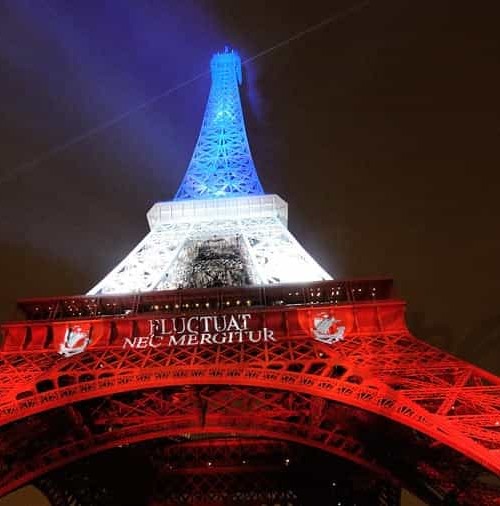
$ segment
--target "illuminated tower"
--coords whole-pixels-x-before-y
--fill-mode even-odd
[[[147,215],[151,231],[115,269],[87,294],[18,301],[26,319],[0,324],[0,496],[31,482],[45,491],[53,506],[258,506],[312,506],[317,504],[399,506],[399,488],[405,487],[431,505],[500,506],[500,490],[494,476],[500,474],[500,378],[415,338],[405,324],[405,302],[393,295],[391,279],[332,280],[287,231],[287,205],[280,197],[263,193],[249,149],[238,92],[241,70],[238,54],[227,51],[212,59],[212,85],[199,138],[187,171],[173,202],[156,203]]]
[[[124,293],[183,288],[256,285],[332,279],[301,246],[287,229],[287,203],[278,196],[264,194],[252,157],[246,133],[238,87],[241,82],[241,61],[237,53],[227,50],[223,53],[215,54],[211,62],[211,88],[198,140],[185,175],[173,201],[156,203],[147,215],[151,230],[123,261],[92,289],[88,294]]]
[[[212,84],[200,133],[192,158],[184,178],[174,200],[222,198],[264,194],[263,190],[257,174],[248,143],[238,89],[238,85],[242,83],[241,62],[237,53],[227,51],[223,53],[214,55],[211,62]]]

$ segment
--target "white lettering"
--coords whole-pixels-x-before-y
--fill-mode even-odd
[[[149,320],[150,326],[150,330],[149,335],[153,336],[158,334],[160,329],[160,321],[155,319],[156,320]]]
[[[155,348],[159,347],[162,343],[163,339],[163,336],[154,336],[154,335],[150,337],[149,342],[149,346]],[[160,341],[155,344],[154,342],[154,339],[156,339]]]
[[[221,334],[217,333],[212,335],[212,339],[215,345],[216,344],[224,344],[225,342],[225,336],[224,336]]]
[[[130,337],[124,338],[122,348],[130,348],[143,349],[149,347],[158,348],[165,344],[169,346],[187,346],[241,343],[248,341],[254,343],[276,341],[274,331],[265,327],[260,329],[248,329],[253,315],[249,313],[241,314],[232,314],[192,316],[188,317],[184,316],[153,319],[148,320],[150,333],[146,336]]]
[[[198,343],[198,335],[196,334],[190,334],[188,338],[187,346],[197,345]]]
[[[240,330],[248,330],[247,324],[248,326],[248,320],[251,319],[251,314],[242,314],[240,315],[239,315],[242,321],[242,329]]]
[[[231,314],[229,323],[225,330],[240,330],[236,317],[233,314],[232,316]]]
[[[274,336],[274,331],[270,329],[268,329],[264,327],[263,332],[264,330],[264,341],[268,341],[268,340],[276,342],[276,338]]]
[[[135,347],[138,348],[142,349],[148,347],[149,343],[149,336],[144,336],[142,337],[138,337],[137,340]]]
[[[137,338],[125,338],[124,341],[122,348],[124,349],[125,348],[128,346],[129,347],[134,348],[136,344]]]
[[[181,334],[185,332],[186,328],[186,324],[185,317],[182,317],[178,318],[172,318],[172,323],[173,331],[176,333]],[[177,328],[177,326],[176,322],[180,320],[182,323],[182,327],[181,329]]]
[[[249,332],[248,330],[248,338],[250,342],[255,342],[253,343],[259,342],[260,338],[260,336],[254,338],[254,331],[250,330]]]
[[[200,339],[200,345],[207,344],[212,344],[211,340],[212,338],[212,337],[210,333],[202,333]]]
[[[199,321],[203,323],[203,327],[202,332],[206,333],[209,332],[209,321],[213,318],[210,316],[201,316],[200,318],[199,316]]]
[[[217,332],[221,332],[227,329],[227,319],[226,315],[221,315],[223,316],[215,316],[214,319],[214,327]],[[221,318],[222,320],[222,326],[218,325],[218,319]]]
[[[172,335],[170,335],[169,338],[169,346],[184,346],[185,344],[185,338],[186,336],[184,335],[180,336],[176,341],[176,336]]]
[[[187,322],[187,332],[194,333],[198,332],[198,326],[197,324],[196,328],[192,328],[191,324],[192,324],[193,320],[194,322],[198,322],[198,317],[194,316],[192,317],[190,317]]]

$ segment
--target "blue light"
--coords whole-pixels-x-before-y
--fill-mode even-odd
[[[211,61],[211,70],[212,84],[198,140],[184,178],[173,200],[198,199],[207,199],[253,195],[259,195],[264,193],[252,158],[246,133],[238,86],[242,82],[241,59],[237,53],[226,48],[224,52],[215,54]]]

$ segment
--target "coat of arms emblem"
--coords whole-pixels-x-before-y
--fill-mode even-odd
[[[60,354],[66,357],[69,357],[80,353],[84,351],[87,347],[90,342],[89,332],[84,330],[78,326],[72,328],[68,328],[65,334],[64,339],[60,346],[59,351]]]
[[[339,325],[340,320],[336,320],[334,316],[326,315],[322,315],[322,316],[314,318],[314,326],[312,330],[316,340],[326,344],[333,344],[343,339],[344,337],[346,327]]]

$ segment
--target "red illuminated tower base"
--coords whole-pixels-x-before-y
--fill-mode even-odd
[[[282,286],[169,291],[130,296],[88,296],[20,302],[30,321],[2,325],[1,488],[2,494],[41,477],[46,488],[61,494],[81,494],[75,480],[64,480],[70,490],[62,491],[53,471],[113,447],[118,468],[121,455],[145,463],[136,471],[142,482],[162,483],[163,488],[149,487],[146,504],[178,504],[181,482],[191,504],[229,504],[215,491],[256,498],[247,504],[265,504],[258,490],[288,498],[290,504],[309,504],[290,497],[307,497],[307,476],[315,476],[321,485],[314,493],[333,494],[329,481],[344,485],[339,493],[351,498],[392,496],[390,491],[403,486],[430,503],[499,504],[498,491],[488,484],[488,474],[500,473],[499,382],[496,377],[411,337],[404,323],[404,303],[392,297],[390,280],[348,282],[333,281]],[[106,471],[91,478],[87,468],[100,468],[97,462],[74,474],[102,484],[87,491],[91,495],[106,487]],[[264,478],[278,488],[253,487]],[[124,469],[125,482],[130,483],[130,469]],[[322,459],[309,456],[321,449]]]

